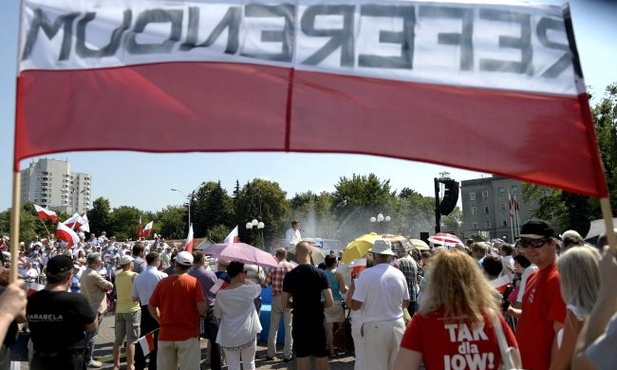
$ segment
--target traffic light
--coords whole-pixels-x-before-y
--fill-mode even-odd
[[[457,181],[450,179],[442,179],[438,181],[444,183],[445,187],[444,195],[439,205],[438,210],[441,215],[449,215],[453,210],[455,208],[458,201],[459,193],[459,184]]]

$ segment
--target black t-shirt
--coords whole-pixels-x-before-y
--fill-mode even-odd
[[[27,305],[27,318],[35,352],[59,352],[85,348],[84,325],[92,323],[96,319],[96,315],[85,297],[81,294],[59,291],[42,290],[29,297]]]
[[[319,269],[314,266],[302,263],[286,274],[283,283],[283,291],[289,293],[293,298],[292,307],[295,321],[295,318],[323,320],[324,316],[323,311],[323,306],[321,302],[321,294],[323,290],[330,288],[328,279],[324,271]]]
[[[14,319],[9,326],[3,343],[6,347],[9,347],[15,344],[17,336],[18,329],[18,325],[16,321]],[[5,288],[4,286],[0,286],[0,294],[4,292]]]

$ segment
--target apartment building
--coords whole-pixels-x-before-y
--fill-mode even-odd
[[[484,178],[461,181],[461,194],[464,234],[467,238],[474,234],[481,234],[491,239],[496,238],[503,239],[508,242],[512,242],[517,235],[521,225],[531,218],[531,212],[537,204],[533,203],[525,203],[522,198],[522,181],[493,176]],[[511,212],[510,203],[511,198],[518,204],[518,210]]]
[[[48,158],[44,158],[31,162],[27,168],[21,171],[21,202],[31,201],[38,205],[52,210],[64,212],[71,214],[76,212],[82,214],[91,208],[91,178],[90,174],[84,173],[72,173],[70,169],[70,162]]]

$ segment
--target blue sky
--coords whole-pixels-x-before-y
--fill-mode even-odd
[[[334,186],[342,176],[375,174],[382,179],[389,179],[393,189],[398,190],[408,187],[428,196],[434,195],[433,180],[441,172],[449,172],[456,181],[481,177],[481,173],[415,162],[368,156],[335,154],[261,153],[209,153],[155,154],[128,152],[81,152],[48,156],[57,159],[68,159],[73,172],[86,172],[92,175],[92,198],[104,197],[110,200],[112,207],[128,205],[144,210],[157,211],[169,205],[181,205],[184,200],[180,194],[169,189],[176,188],[188,193],[203,181],[221,181],[223,187],[231,192],[237,179],[242,185],[254,178],[262,178],[277,182],[290,198],[297,193],[308,191],[334,191]],[[572,0],[571,4],[575,34],[586,83],[600,96],[607,85],[617,80],[617,0]],[[10,207],[11,199],[14,126],[15,88],[19,10],[19,0],[1,0],[0,5],[0,44],[3,48],[0,58],[0,136],[3,140],[0,146],[0,211]],[[33,158],[21,162],[21,169],[26,168]],[[560,2],[543,0],[535,3],[561,4]]]

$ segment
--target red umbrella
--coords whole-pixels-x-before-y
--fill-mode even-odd
[[[263,267],[277,267],[277,261],[274,256],[260,249],[244,243],[221,243],[219,244],[213,244],[203,249],[203,253],[210,256],[231,261],[235,261],[262,266]]]
[[[428,239],[431,243],[444,245],[448,246],[452,246],[458,244],[463,244],[460,239],[456,236],[452,234],[448,233],[438,233],[434,235],[428,238]]]

